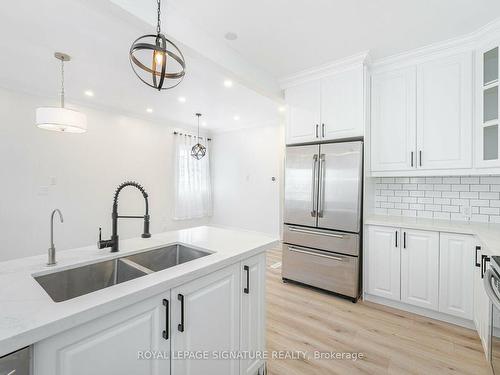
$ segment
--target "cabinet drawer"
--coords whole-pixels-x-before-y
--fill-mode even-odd
[[[298,246],[283,244],[283,271],[282,275],[284,278],[300,282],[337,293],[352,297],[358,297],[359,270],[358,265],[358,258],[319,250],[306,248]]]
[[[285,243],[313,248],[338,253],[351,255],[355,256],[359,255],[359,235],[333,231],[289,225],[285,225],[283,236]]]

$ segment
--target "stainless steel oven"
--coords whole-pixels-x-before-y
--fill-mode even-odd
[[[32,362],[31,347],[27,347],[17,351],[4,356],[0,357],[0,375],[30,375],[32,372]]]
[[[491,313],[489,323],[490,362],[494,374],[500,375],[500,257],[492,256],[490,262],[490,266],[486,271],[483,279],[485,291],[489,298],[490,302]]]

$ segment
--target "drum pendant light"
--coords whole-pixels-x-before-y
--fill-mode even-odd
[[[191,154],[192,157],[198,160],[202,159],[205,156],[206,152],[206,147],[199,143],[199,138],[200,140],[199,133],[200,119],[201,115],[200,113],[196,113],[198,123],[197,144],[196,144],[192,147]]]
[[[157,0],[157,24],[156,35],[150,34],[141,36],[133,42],[129,52],[129,57],[132,68],[137,77],[146,85],[160,91],[173,88],[180,84],[185,75],[185,59],[180,49],[161,32],[161,23],[160,19],[161,13],[161,0]]]
[[[36,109],[36,126],[42,129],[70,133],[83,133],[87,131],[87,123],[85,114],[83,114],[77,111],[65,108],[64,68],[64,63],[71,60],[70,56],[64,53],[56,52],[54,55],[56,59],[61,60],[61,80],[60,107],[41,107]]]

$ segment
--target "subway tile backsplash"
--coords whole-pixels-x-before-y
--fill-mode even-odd
[[[500,223],[500,176],[466,176],[462,177],[385,177],[375,178],[375,213],[380,214],[455,220],[466,220],[482,222]]]

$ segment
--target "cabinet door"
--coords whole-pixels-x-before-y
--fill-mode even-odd
[[[357,68],[328,77],[321,79],[321,136],[323,140],[329,140],[359,136],[363,136],[364,132],[364,69],[362,65]]]
[[[416,157],[415,153],[416,139],[416,69],[411,67],[390,72],[374,74],[372,78],[371,119],[371,170],[376,171],[398,171],[409,170],[416,167]]]
[[[402,239],[401,260],[401,301],[413,305],[435,310],[438,310],[439,254],[439,232],[422,231],[402,229],[403,238]]]
[[[287,144],[310,142],[319,139],[320,109],[320,80],[306,83],[286,89],[285,93],[285,97],[288,107],[288,111],[286,131],[286,138]]]
[[[178,375],[218,375],[222,374],[231,375],[239,375],[239,360],[217,358],[217,355],[232,352],[239,351],[240,307],[240,265],[236,264],[193,281],[171,290],[172,302],[171,324],[172,328],[172,350],[176,353],[208,353],[208,358],[204,359],[194,358],[172,359],[171,365],[172,373]]]
[[[489,299],[484,289],[482,276],[480,267],[476,267],[474,274],[474,294],[473,298],[474,304],[473,310],[474,316],[474,322],[484,350],[487,359],[489,360],[490,342],[490,326],[491,308]],[[477,259],[479,264],[481,264],[481,249],[477,253]]]
[[[424,169],[463,168],[470,168],[472,164],[472,104],[473,100],[472,89],[472,52],[467,52],[425,63],[418,66],[417,71],[417,136],[418,168]]]
[[[170,292],[165,295],[154,297],[59,334],[35,344],[34,351],[34,375],[85,375],[92,374],[125,375],[149,374],[160,375],[170,374],[170,361],[168,357],[170,350],[170,339],[162,334],[166,329],[165,323],[169,321],[166,316],[168,309],[163,303],[163,299],[168,300]],[[165,354],[165,358],[154,360],[147,357],[147,351]]]
[[[255,353],[265,351],[265,290],[266,254],[261,254],[241,262],[241,308],[240,351]],[[240,363],[240,375],[253,375],[257,374],[258,370],[264,363],[262,359],[257,358],[253,359],[242,359]]]
[[[478,51],[476,65],[476,121],[475,125],[476,131],[476,167],[500,167],[500,153],[499,110],[500,106],[499,83],[499,71],[500,66],[499,51],[500,41],[497,40],[482,46]]]
[[[375,295],[395,300],[400,300],[400,232],[399,228],[384,227],[376,226],[368,226],[368,252],[365,257],[366,262],[368,269],[368,284],[367,290],[369,294]]]
[[[475,266],[474,257],[474,242],[472,236],[446,233],[440,233],[440,240],[439,303],[439,311],[466,319],[471,320],[473,317],[473,275]]]

